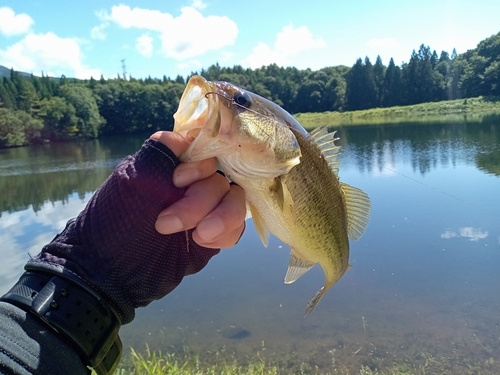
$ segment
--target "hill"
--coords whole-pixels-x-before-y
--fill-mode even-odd
[[[0,77],[1,77],[8,76],[6,77],[10,76],[10,69],[9,69],[5,67],[0,65]]]
[[[6,77],[10,77],[11,73],[11,69],[4,66],[0,65],[0,78]],[[24,78],[29,78],[33,75],[30,73],[29,73],[17,71],[15,72],[17,73]]]

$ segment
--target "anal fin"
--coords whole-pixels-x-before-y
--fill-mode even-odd
[[[300,258],[295,255],[295,251],[291,248],[291,255],[289,263],[287,272],[285,276],[285,281],[284,279],[285,284],[290,284],[294,282],[314,266],[315,263],[313,263],[307,260]]]

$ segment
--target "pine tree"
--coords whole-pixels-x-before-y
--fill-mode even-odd
[[[398,106],[402,104],[401,95],[402,90],[401,73],[401,69],[395,65],[393,58],[391,58],[387,69],[385,75],[382,89],[381,102],[382,107]]]
[[[382,93],[385,75],[386,71],[386,67],[383,65],[382,60],[378,55],[374,66],[373,67],[374,78],[376,90],[377,101],[376,106],[380,106],[381,104]]]

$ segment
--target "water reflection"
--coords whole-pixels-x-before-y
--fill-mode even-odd
[[[145,137],[129,138],[119,138],[83,142],[65,143],[59,143],[28,147],[0,150],[0,213],[20,211],[31,207],[35,212],[41,209],[45,202],[66,202],[69,196],[76,192],[81,199],[87,193],[94,191],[107,177],[113,169],[125,155],[136,152]]]
[[[123,157],[137,151],[145,137],[129,138],[117,138],[86,142],[60,143],[23,148],[0,150],[0,244],[0,257],[10,260],[0,268],[0,293],[4,293],[17,279],[23,271],[23,267],[30,255],[34,255],[59,232],[63,229],[68,219],[74,217],[81,211],[93,192],[109,175]]]
[[[19,277],[23,271],[24,264],[28,261],[30,255],[35,255],[40,251],[41,247],[51,241],[54,236],[64,228],[68,219],[74,217],[81,211],[92,194],[88,193],[80,197],[76,194],[64,197],[64,201],[51,202],[47,201],[43,204],[37,205],[36,211],[31,205],[20,211],[8,213],[4,212],[0,221],[0,259],[9,260],[0,264],[0,294],[5,293]]]
[[[421,124],[417,126],[412,124],[348,127],[339,129],[337,134],[340,138],[340,144],[344,146],[348,144],[351,152],[357,155],[356,164],[360,170],[370,172],[376,168],[380,174],[391,170],[397,156],[399,162],[408,162],[414,171],[423,175],[438,167],[452,167],[459,163],[474,163],[479,168],[489,173],[498,174],[500,162],[500,116],[485,116],[481,122],[467,122],[451,124]]]
[[[451,230],[447,229],[442,235],[441,233],[441,238],[449,239],[456,237],[463,237],[475,242],[488,237],[488,231],[483,231],[479,228],[467,227],[459,228],[458,232]]]
[[[268,249],[263,248],[251,224],[238,245],[214,258],[202,273],[189,277],[166,298],[138,311],[136,321],[123,328],[124,345],[143,349],[145,344],[170,352],[191,349],[204,361],[257,359],[262,358],[280,363],[281,368],[295,368],[305,361],[322,372],[332,372],[332,361],[356,374],[361,365],[383,369],[395,363],[403,363],[424,373],[438,372],[438,364],[449,373],[466,373],[464,369],[475,368],[479,372],[500,373],[500,242],[500,195],[499,160],[494,157],[500,150],[499,125],[484,123],[367,126],[338,129],[343,149],[339,173],[341,180],[360,188],[370,196],[373,205],[370,223],[360,240],[352,243],[350,263],[354,266],[328,293],[314,312],[306,319],[301,318],[304,305],[324,279],[317,266],[292,285],[284,285],[283,280],[289,257],[287,246],[272,237]],[[4,289],[9,287],[20,272],[28,253],[34,254],[64,226],[67,219],[76,215],[118,161],[139,147],[143,139],[129,140],[86,145],[61,145],[56,147],[84,147],[77,150],[43,150],[33,151],[9,150],[0,154],[1,211],[0,226],[1,256],[10,261],[0,265],[0,282]]]

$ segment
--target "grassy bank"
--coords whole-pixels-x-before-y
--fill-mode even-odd
[[[477,118],[492,114],[500,114],[500,96],[495,97],[481,97],[437,102],[425,103],[407,106],[400,106],[385,108],[377,108],[365,110],[344,112],[302,113],[295,115],[298,121],[307,129],[315,128],[320,125],[354,125],[409,122],[460,121]]]

